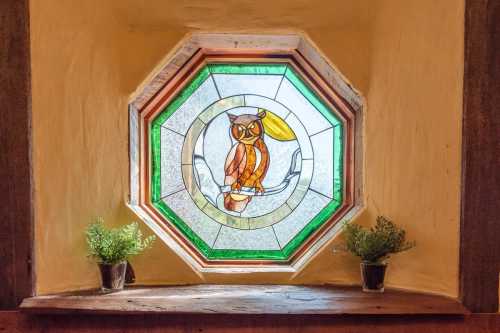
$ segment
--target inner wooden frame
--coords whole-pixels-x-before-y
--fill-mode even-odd
[[[256,266],[266,265],[277,266],[287,266],[303,257],[304,252],[328,232],[355,204],[354,198],[355,194],[354,159],[355,110],[327,83],[319,72],[296,50],[284,51],[226,50],[222,50],[199,48],[178,70],[150,100],[138,111],[139,117],[139,136],[140,140],[139,165],[139,205],[161,228],[163,232],[167,232],[201,267]],[[292,67],[309,87],[319,94],[321,99],[328,105],[330,109],[338,112],[344,127],[345,134],[344,138],[343,189],[343,202],[334,214],[325,222],[286,260],[232,260],[208,259],[174,226],[151,204],[151,147],[148,134],[151,128],[151,122],[190,81],[196,73],[208,63],[223,63],[284,63]]]

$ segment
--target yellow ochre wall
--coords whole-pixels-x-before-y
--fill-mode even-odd
[[[188,32],[195,30],[273,32],[297,29],[305,31],[319,47],[366,98],[365,127],[365,181],[366,209],[355,221],[367,225],[379,214],[387,215],[408,230],[409,237],[417,241],[417,248],[391,258],[387,281],[390,286],[457,296],[458,274],[460,153],[462,98],[464,0],[281,0],[277,1],[249,0],[201,0],[179,1],[151,0],[31,0],[31,13],[33,95],[34,169],[36,210],[35,231],[37,291],[41,294],[98,286],[98,273],[95,264],[86,257],[83,230],[93,216],[101,215],[113,226],[136,219],[125,206],[128,189],[128,98],[165,54]],[[358,261],[346,254],[333,254],[331,243],[298,275],[278,273],[207,275],[202,279],[160,241],[153,249],[133,260],[139,283],[152,284],[217,283],[359,283]]]

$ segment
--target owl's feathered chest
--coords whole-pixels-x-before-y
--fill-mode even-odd
[[[243,172],[243,170],[247,165],[251,170],[252,168],[251,166],[253,166],[253,172],[257,169],[259,165],[262,160],[262,152],[256,147],[252,145],[248,145],[246,144],[244,145],[245,151],[243,158],[241,162],[241,172]]]
[[[267,148],[262,140],[256,144],[252,145],[239,142],[232,147],[227,157],[225,165],[226,175],[230,177],[226,181],[226,183],[231,183],[237,180],[247,184],[246,185],[252,186],[255,180],[260,180],[264,175],[267,170],[269,162],[269,158]]]

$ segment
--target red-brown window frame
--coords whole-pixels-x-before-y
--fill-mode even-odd
[[[319,239],[325,235],[355,204],[355,169],[355,111],[335,89],[328,84],[319,71],[314,68],[301,53],[296,50],[285,52],[281,51],[277,52],[246,50],[235,50],[227,51],[199,48],[179,69],[138,112],[140,120],[139,135],[142,141],[140,154],[140,186],[139,205],[146,212],[167,232],[203,267],[257,266],[262,265],[289,265],[301,258],[306,250]],[[339,209],[310,237],[301,245],[287,261],[259,260],[208,260],[151,204],[150,161],[151,150],[148,132],[152,121],[201,68],[207,64],[216,62],[235,63],[259,62],[274,63],[286,63],[294,68],[308,84],[316,88],[323,100],[329,104],[330,108],[338,110],[344,119],[343,123],[346,133],[344,164],[344,201]]]

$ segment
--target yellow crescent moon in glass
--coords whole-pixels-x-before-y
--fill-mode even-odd
[[[281,141],[288,141],[295,140],[296,137],[293,131],[289,126],[282,118],[271,112],[263,109],[259,109],[258,115],[262,118],[262,122],[266,134],[275,139]]]

